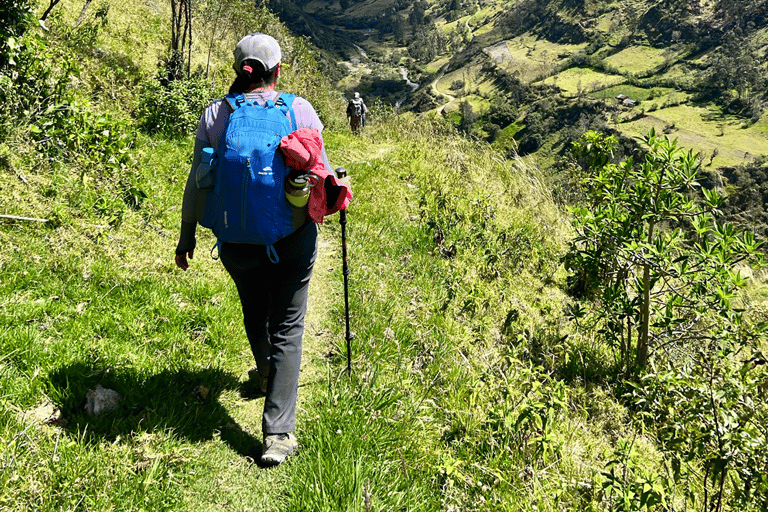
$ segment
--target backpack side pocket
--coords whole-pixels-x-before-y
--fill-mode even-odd
[[[213,189],[215,184],[215,179],[216,167],[218,162],[214,149],[210,147],[207,147],[202,150],[201,162],[196,171],[196,184],[198,189],[207,190]]]

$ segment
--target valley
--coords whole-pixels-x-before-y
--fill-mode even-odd
[[[605,128],[630,139],[643,134],[652,127],[698,153],[709,168],[734,167],[768,155],[768,119],[763,105],[767,87],[763,79],[766,45],[765,2],[752,2],[734,18],[727,18],[733,11],[723,2],[665,2],[635,1],[613,2],[556,1],[541,5],[528,1],[492,1],[444,4],[424,1],[415,4],[385,0],[330,2],[319,0],[305,2],[274,1],[270,3],[291,29],[308,36],[340,70],[337,84],[348,94],[358,89],[371,104],[374,100],[421,113],[436,112],[467,128],[460,118],[460,103],[470,104],[474,119],[468,132],[487,140],[507,154],[537,155],[537,164],[545,166],[568,149],[572,136],[563,136],[562,132]],[[537,148],[515,145],[511,138],[495,144],[488,117],[493,101],[514,95],[512,99],[517,112],[514,133],[531,124],[528,114],[534,112],[552,119]],[[564,123],[553,111],[589,102],[589,113]],[[524,99],[511,93],[508,76],[529,91]],[[554,103],[549,109],[534,106],[541,101]],[[634,101],[628,106],[617,99],[621,95]],[[403,79],[402,69],[420,88]]]

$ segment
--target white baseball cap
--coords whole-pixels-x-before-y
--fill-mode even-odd
[[[278,42],[272,37],[266,34],[255,32],[245,36],[239,41],[234,50],[234,56],[235,60],[232,68],[239,74],[242,69],[242,63],[246,60],[255,60],[260,62],[264,67],[266,71],[272,70],[282,61],[282,52]]]

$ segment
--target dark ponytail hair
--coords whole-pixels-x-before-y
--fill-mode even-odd
[[[277,66],[270,70],[265,70],[263,65],[260,61],[248,59],[241,64],[241,68],[229,89],[229,94],[241,94],[247,92],[255,86],[259,87],[274,84]]]

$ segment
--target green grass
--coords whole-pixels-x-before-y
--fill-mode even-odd
[[[651,104],[656,103],[662,105],[670,100],[673,96],[678,99],[683,99],[686,97],[683,93],[677,92],[674,89],[662,87],[646,88],[628,84],[615,85],[591,92],[589,96],[608,101],[614,101],[619,94],[623,94],[630,98],[643,102],[647,102],[646,107]]]
[[[237,295],[220,265],[206,257],[213,240],[202,232],[192,269],[184,274],[173,267],[172,256],[189,141],[144,140],[140,169],[152,189],[140,211],[129,211],[118,228],[96,228],[100,218],[72,209],[69,223],[55,229],[23,224],[3,225],[0,234],[7,250],[0,261],[1,286],[0,377],[3,440],[0,506],[26,510],[57,510],[80,506],[98,510],[359,510],[368,501],[375,510],[523,509],[555,510],[576,498],[571,481],[592,482],[591,453],[610,449],[601,429],[567,412],[572,390],[562,384],[542,389],[537,382],[549,378],[517,352],[515,342],[546,335],[563,299],[555,286],[540,284],[541,275],[555,275],[561,222],[534,170],[498,159],[491,150],[460,139],[441,123],[406,118],[376,120],[361,138],[329,130],[325,136],[332,161],[349,169],[355,192],[348,227],[354,373],[346,377],[338,223],[332,218],[321,229],[322,251],[311,293],[298,429],[301,451],[289,464],[268,472],[252,464],[260,447],[260,401],[241,398],[239,390],[252,363],[242,330]],[[83,411],[84,394],[98,383],[121,394],[120,409],[94,418]],[[509,450],[536,430],[536,422],[511,426],[522,411],[512,407],[521,400],[559,420],[520,451]],[[29,166],[23,172],[34,185],[28,206],[34,212],[47,170]],[[66,421],[49,426],[35,411],[52,402]],[[62,178],[60,199],[77,187],[77,180]],[[3,186],[13,190],[16,175],[3,173]],[[516,475],[530,466],[530,477],[518,481]],[[435,243],[438,228],[445,239]]]
[[[768,148],[764,120],[754,125],[745,125],[743,120],[724,116],[720,112],[690,105],[678,105],[647,112],[647,115],[629,123],[623,123],[617,126],[625,133],[636,136],[646,133],[652,126],[659,132],[667,131],[670,138],[679,138],[680,145],[701,153],[707,164],[713,151],[717,148],[717,155],[712,162],[713,166],[739,165],[756,156],[768,155]]]
[[[557,64],[585,46],[554,43],[529,34],[527,34],[508,40],[502,41],[486,49],[495,64],[509,73],[518,73],[521,80],[525,82],[532,82],[552,74],[556,70]]]
[[[427,64],[424,68],[426,72],[432,74],[436,73],[446,64],[451,60],[447,57],[444,57]]]
[[[588,68],[584,68],[574,67],[561,72],[554,76],[550,76],[543,80],[543,83],[550,85],[555,85],[561,89],[566,96],[575,96],[582,92],[587,92],[623,82],[625,79],[618,75],[613,75],[601,72]]]
[[[593,340],[570,337],[561,255],[572,232],[566,214],[554,203],[542,172],[523,161],[506,159],[487,144],[463,139],[448,122],[435,116],[393,115],[381,108],[360,138],[348,133],[339,97],[316,79],[287,68],[284,85],[311,98],[326,125],[325,142],[332,164],[348,168],[355,196],[347,213],[353,373],[347,376],[339,224],[336,216],[322,224],[305,337],[297,432],[301,449],[288,463],[270,471],[257,467],[262,401],[243,394],[252,358],[244,335],[237,293],[221,265],[207,256],[214,238],[201,228],[192,269],[183,273],[173,265],[182,191],[190,163],[191,136],[178,141],[140,135],[133,150],[137,165],[129,171],[148,196],[138,209],[127,208],[97,168],[82,169],[77,158],[49,158],[25,138],[23,126],[0,145],[0,210],[15,215],[50,218],[54,224],[0,221],[0,389],[0,510],[295,511],[399,510],[418,511],[523,511],[601,510],[614,505],[603,493],[604,469],[622,440],[632,440],[638,448],[632,466],[659,473],[666,470],[651,433],[639,428],[630,412],[615,398],[610,376],[614,354]],[[96,418],[83,408],[87,391],[100,384],[121,394],[120,408]],[[575,49],[519,41],[530,63]],[[658,110],[680,125],[694,114],[678,107]],[[507,147],[518,126],[502,129],[496,145]],[[765,133],[761,122],[749,134]]]
[[[645,46],[630,46],[617,53],[605,58],[604,62],[611,67],[616,69],[622,74],[630,74],[641,75],[652,71],[665,63],[668,59],[667,50]]]

